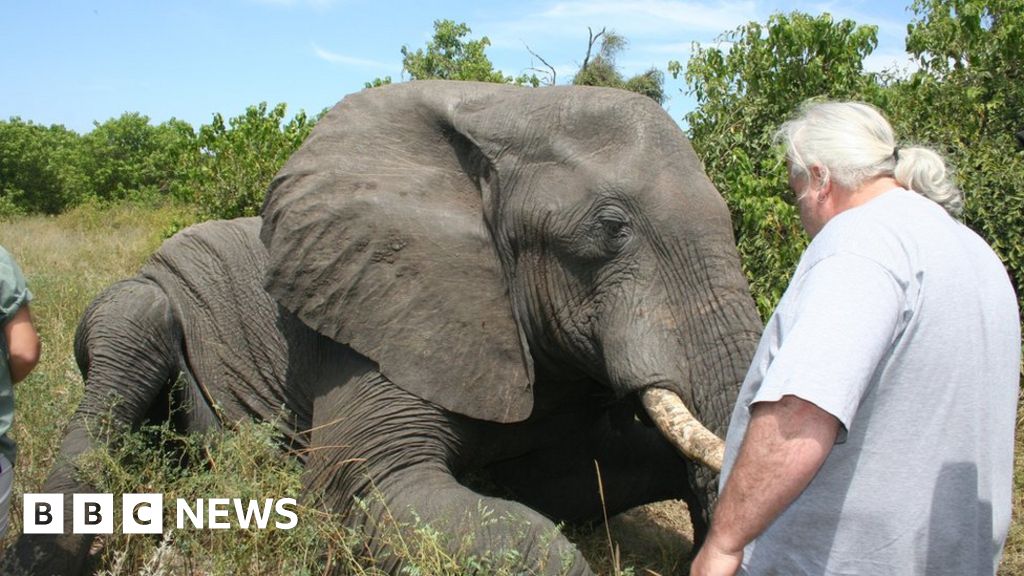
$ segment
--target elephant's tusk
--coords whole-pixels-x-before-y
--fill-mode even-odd
[[[717,473],[721,471],[724,455],[724,442],[696,419],[677,394],[668,390],[657,388],[647,388],[641,396],[644,407],[663,435],[687,458],[698,462]]]

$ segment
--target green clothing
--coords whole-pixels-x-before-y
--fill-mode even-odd
[[[6,250],[0,245],[0,327],[8,322],[22,305],[29,302],[32,296],[26,285],[25,279],[16,263]],[[13,384],[10,373],[8,344],[2,331],[0,331],[0,452],[8,458],[13,465],[15,461],[16,451],[15,443],[7,434],[13,423],[14,411],[14,403]]]

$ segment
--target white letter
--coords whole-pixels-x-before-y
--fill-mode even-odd
[[[218,521],[217,518],[227,518],[229,513],[228,507],[229,500],[225,498],[212,498],[208,500],[208,528],[213,529],[226,529],[231,527],[229,522],[225,521]]]
[[[184,529],[184,518],[187,514],[195,529],[203,529],[203,498],[197,499],[195,512],[193,511],[186,500],[180,498],[176,500],[177,516],[177,520],[176,524],[178,529]]]
[[[255,516],[258,529],[266,529],[273,506],[272,499],[266,499],[262,510],[259,506],[258,502],[254,500],[250,500],[244,514],[242,508],[242,501],[239,499],[234,499],[234,504],[239,525],[243,529],[248,529],[253,516]]]
[[[54,494],[40,493],[23,493],[23,519],[22,532],[26,534],[64,534],[63,516],[64,512],[64,495],[58,493]]]
[[[73,494],[73,534],[113,534],[113,494]]]
[[[122,497],[122,508],[123,530],[124,534],[163,534],[163,494],[137,494],[125,493]]]
[[[295,511],[287,509],[284,505],[296,506],[296,500],[293,498],[286,498],[278,500],[275,507],[278,515],[290,518],[290,522],[276,522],[275,525],[278,529],[292,529],[296,527],[298,522],[298,518]]]

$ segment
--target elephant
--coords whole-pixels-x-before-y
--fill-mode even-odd
[[[374,536],[382,513],[425,522],[443,533],[469,535],[476,554],[515,550],[525,573],[589,575],[594,573],[575,546],[557,531],[558,523],[590,522],[647,502],[684,498],[694,519],[698,544],[714,504],[723,433],[762,328],[735,246],[730,214],[682,130],[654,100],[617,89],[567,86],[533,88],[481,83],[424,80],[369,89],[347,96],[326,114],[269,185],[260,217],[200,223],[165,241],[136,276],[111,285],[86,309],[76,335],[74,351],[85,381],[85,394],[65,433],[58,460],[40,492],[90,492],[74,472],[74,459],[100,442],[88,432],[101,416],[131,428],[170,404],[180,430],[206,431],[248,418],[275,420],[287,449],[303,458],[303,483],[390,557]],[[76,574],[91,543],[87,535],[22,535],[10,556],[38,573]],[[482,520],[485,512],[522,519],[521,530],[507,530]],[[380,566],[397,574],[402,560],[393,557]]]

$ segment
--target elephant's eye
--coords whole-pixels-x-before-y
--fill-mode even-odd
[[[606,213],[599,215],[599,221],[607,247],[613,251],[617,251],[623,247],[629,240],[632,233],[627,215],[616,212]]]
[[[621,238],[627,234],[627,221],[616,219],[602,219],[601,224],[607,238],[614,239]]]
[[[563,245],[574,256],[588,260],[605,260],[620,255],[630,243],[634,235],[629,214],[621,208],[612,204],[598,207],[589,213],[571,232],[566,238],[567,242]]]

